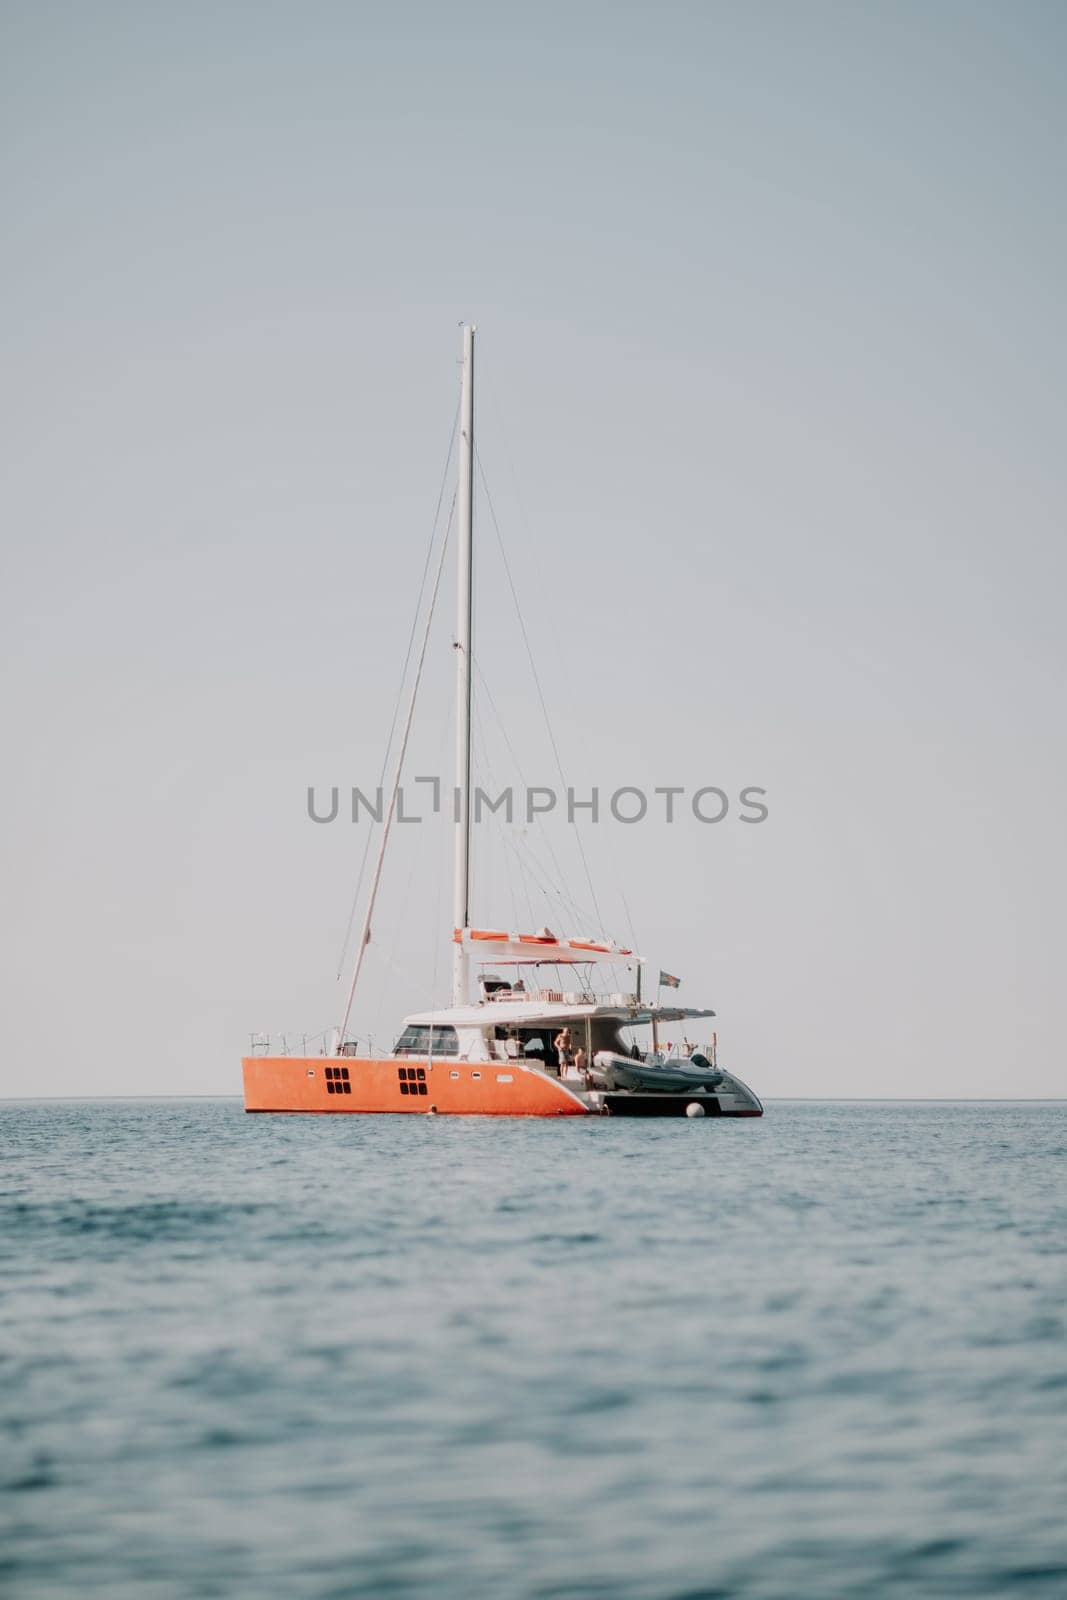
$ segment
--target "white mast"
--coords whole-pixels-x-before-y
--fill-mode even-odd
[[[470,925],[471,725],[472,692],[473,500],[474,428],[474,325],[464,325],[458,495],[458,570],[456,716],[456,777],[454,895],[454,927],[462,934]],[[460,942],[454,946],[452,1004],[468,1004],[469,957],[467,944]]]

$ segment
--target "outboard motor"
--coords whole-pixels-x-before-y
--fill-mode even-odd
[[[689,1059],[692,1066],[711,1075],[711,1082],[713,1087],[717,1087],[723,1080],[724,1075],[721,1070],[713,1066],[711,1062],[703,1052],[695,1051]]]

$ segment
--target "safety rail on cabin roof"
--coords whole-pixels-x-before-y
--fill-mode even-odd
[[[483,996],[484,1003],[491,1004],[514,1002],[531,1002],[559,1005],[609,1005],[619,1008],[631,1008],[640,1004],[637,995],[618,992],[598,995],[592,991],[564,991],[557,989],[527,989],[522,990],[506,989],[494,989]]]

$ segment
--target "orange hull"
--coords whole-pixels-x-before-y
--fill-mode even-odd
[[[327,1058],[321,1057],[247,1057],[242,1061],[246,1112],[348,1113],[385,1113],[532,1116],[587,1115],[590,1109],[565,1085],[519,1062],[404,1061],[396,1059]]]

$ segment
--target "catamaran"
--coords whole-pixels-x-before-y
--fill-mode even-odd
[[[661,1029],[677,1022],[714,1019],[714,1011],[641,999],[640,956],[606,938],[558,935],[546,927],[531,933],[473,926],[471,909],[473,655],[474,326],[464,326],[457,490],[458,602],[456,641],[456,771],[454,828],[452,1004],[407,1016],[390,1055],[364,1053],[346,1033],[371,929],[426,645],[420,658],[343,1019],[323,1055],[253,1054],[243,1059],[245,1111],[267,1113],[394,1113],[526,1116],[606,1115],[760,1117],[763,1107],[749,1086],[719,1066],[716,1045],[678,1055],[660,1048]],[[596,983],[601,969],[617,982],[620,969],[637,977],[633,988],[605,990]],[[651,1031],[645,1048],[635,1042],[638,1029]],[[476,997],[472,998],[472,970],[478,968]],[[544,986],[546,968],[556,987]]]

